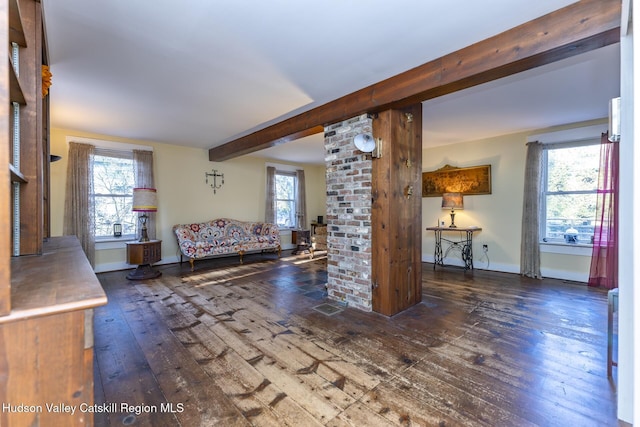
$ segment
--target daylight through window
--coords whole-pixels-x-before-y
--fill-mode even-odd
[[[543,160],[541,216],[541,235],[544,242],[550,242],[576,244],[592,244],[593,240],[596,212],[600,146],[596,143],[591,142],[582,144],[559,144],[545,148]]]
[[[96,149],[93,161],[93,183],[95,206],[95,230],[96,238],[113,237],[113,224],[118,223],[122,225],[122,237],[136,236],[137,217],[136,213],[132,212],[132,194],[135,183],[133,157],[131,152],[122,152]]]
[[[276,197],[276,221],[279,227],[296,227],[296,177],[295,172],[287,172],[277,171],[275,177],[275,183],[276,189],[275,193]]]

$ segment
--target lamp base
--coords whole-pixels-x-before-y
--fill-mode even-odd
[[[451,219],[451,223],[449,227],[450,228],[457,228],[457,227],[454,222],[455,214],[456,213],[452,210],[450,214]]]
[[[148,236],[147,221],[148,215],[145,213],[139,217],[139,220],[141,224],[141,236],[138,242],[147,242],[150,240]]]
[[[141,229],[141,236],[138,242],[146,242],[150,241],[147,230],[146,225]]]
[[[139,280],[150,279],[158,277],[163,273],[153,269],[150,264],[140,264],[136,269],[131,272],[127,274],[126,278],[130,280]]]

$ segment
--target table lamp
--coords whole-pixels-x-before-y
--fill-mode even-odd
[[[463,197],[462,193],[443,193],[442,198],[442,209],[451,209],[450,215],[451,217],[451,221],[450,228],[457,228],[454,222],[455,214],[455,210],[463,210]]]
[[[132,211],[137,212],[142,212],[144,213],[138,217],[141,223],[141,234],[139,242],[145,242],[149,241],[147,230],[147,226],[148,212],[157,212],[157,196],[156,189],[152,188],[133,188],[133,196]]]

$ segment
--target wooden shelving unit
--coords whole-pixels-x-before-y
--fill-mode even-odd
[[[83,403],[93,405],[93,308],[107,303],[106,297],[76,237],[49,238],[49,152],[48,99],[43,99],[41,67],[47,60],[41,4],[38,0],[0,0],[0,45],[4,46],[6,61],[0,61],[0,136],[4,147],[0,152],[0,161],[9,167],[0,168],[0,177],[5,183],[0,189],[0,323],[0,341],[3,349],[0,353],[0,401],[45,407],[47,403],[57,402],[77,407]],[[93,414],[77,411],[73,414],[44,411],[40,413],[0,411],[0,426],[46,426],[51,425],[82,426],[93,425]],[[14,120],[14,103],[18,104],[18,117]],[[21,161],[14,159],[14,150]]]

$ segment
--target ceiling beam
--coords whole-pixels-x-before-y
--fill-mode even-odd
[[[582,0],[546,15],[382,81],[350,94],[209,150],[209,161],[222,161],[278,145],[298,138],[324,132],[324,126],[351,118],[364,113],[373,113],[392,108],[400,108],[570,57],[618,42],[620,38],[621,0]]]

